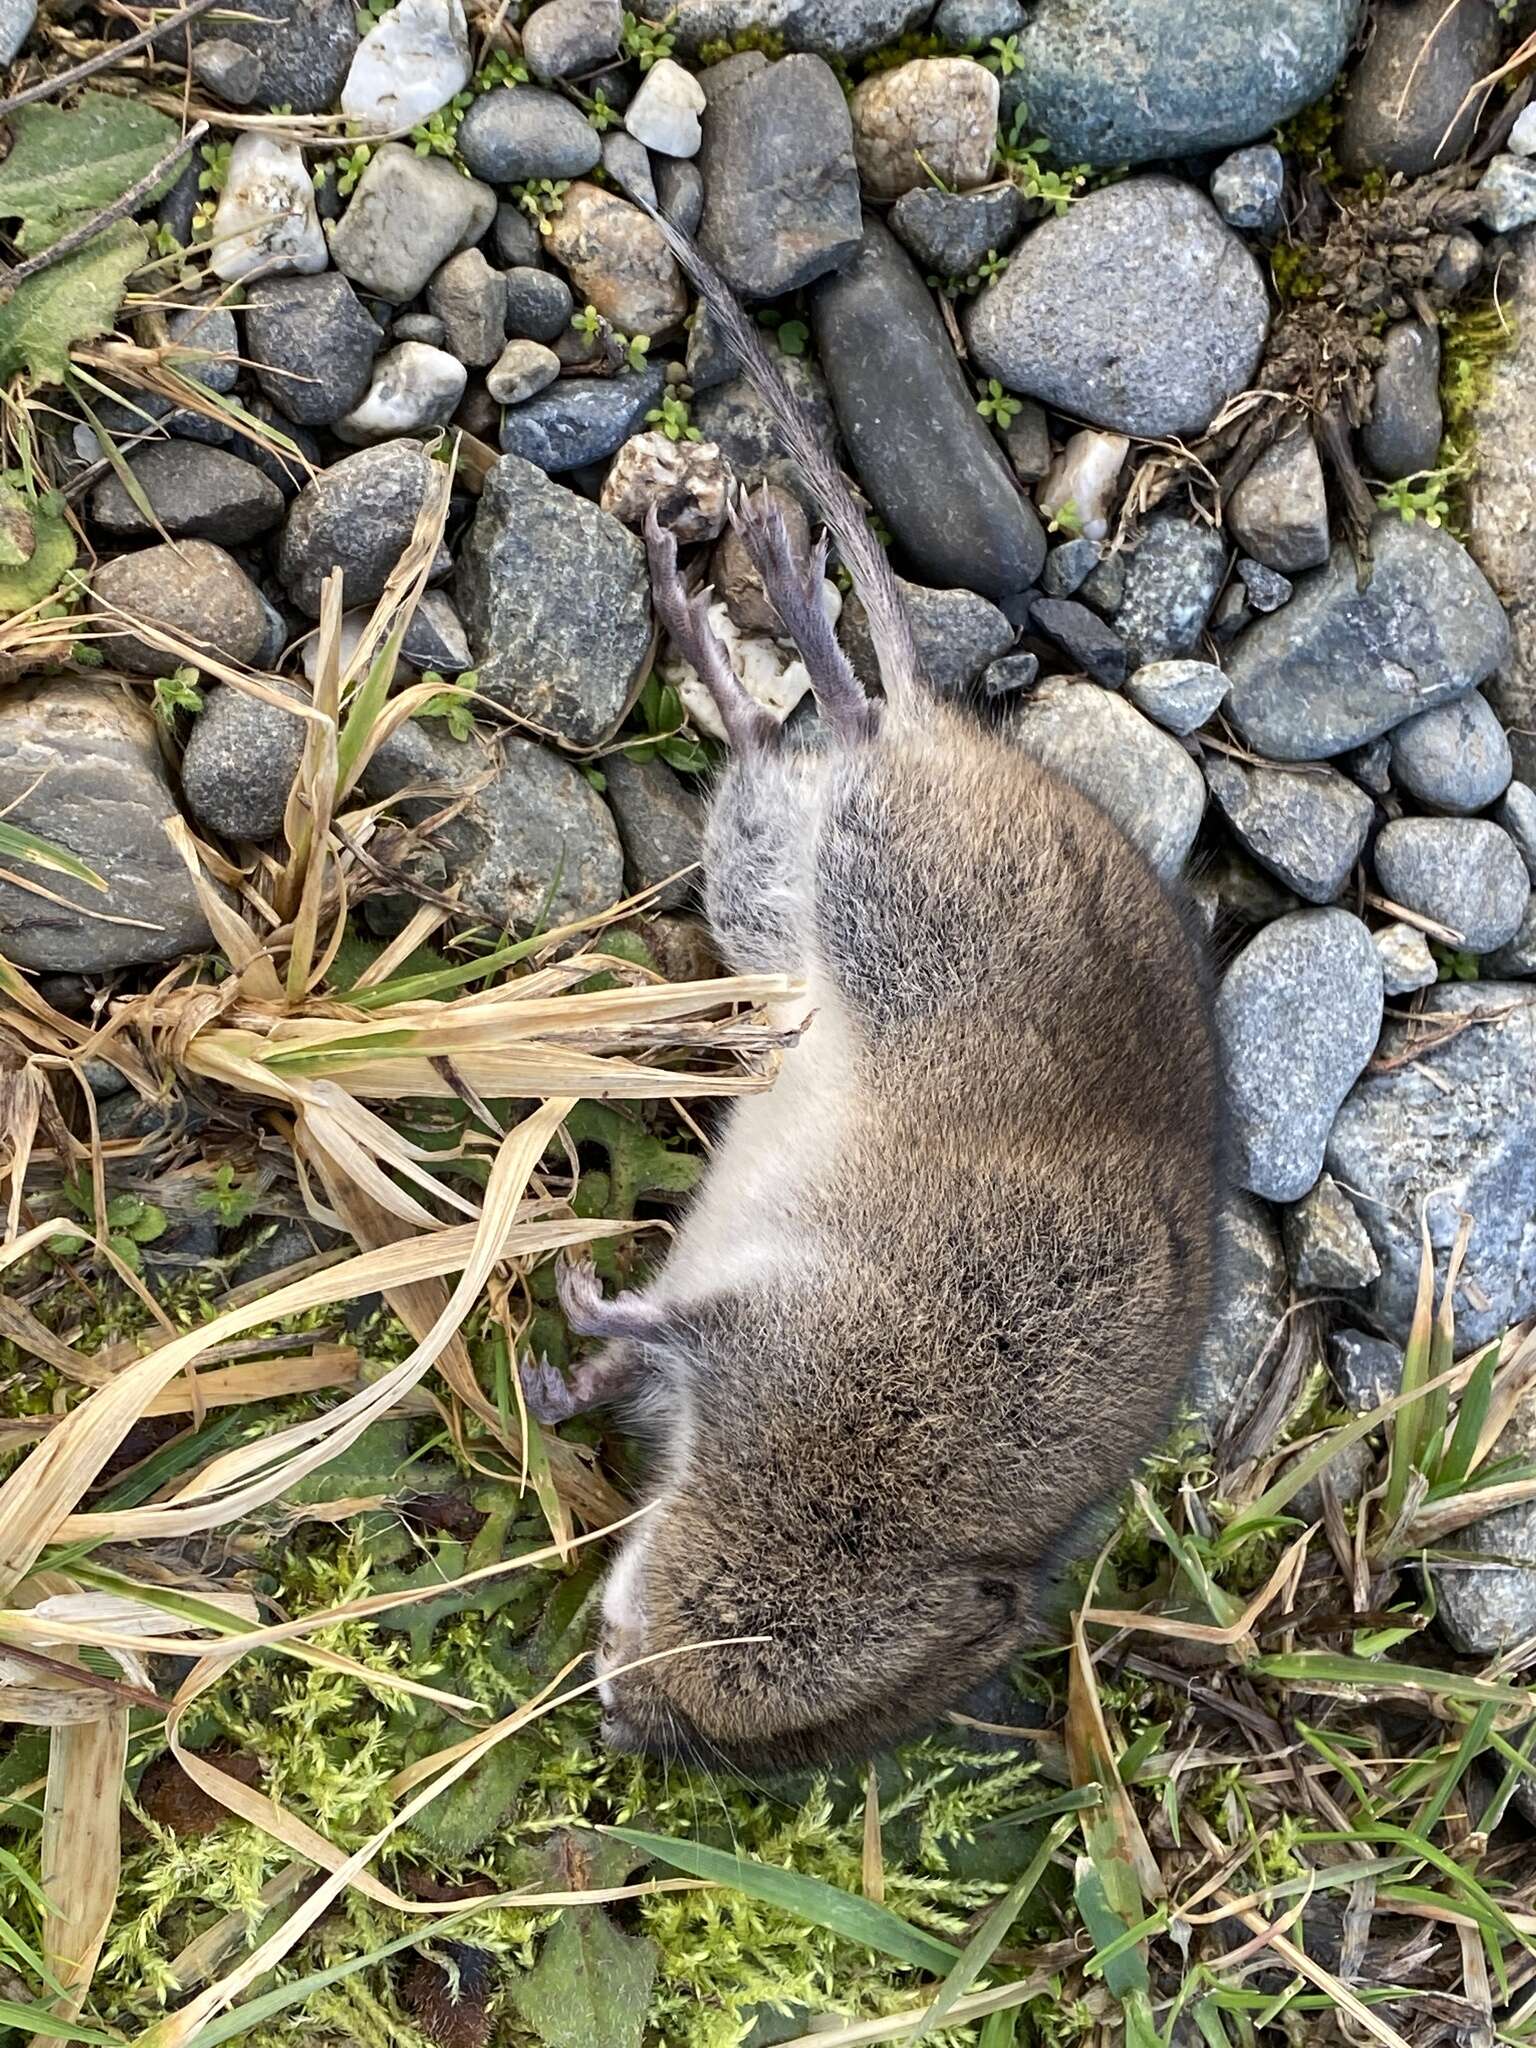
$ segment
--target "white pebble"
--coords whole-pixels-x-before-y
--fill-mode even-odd
[[[686,159],[696,155],[701,145],[700,115],[705,105],[705,94],[695,77],[672,59],[662,58],[650,68],[623,119],[628,133],[648,148],[673,158]]]
[[[467,383],[466,367],[447,352],[419,342],[404,342],[377,357],[369,389],[356,408],[336,422],[334,430],[339,439],[358,444],[384,439],[446,422],[461,399]]]
[[[314,189],[300,148],[247,131],[233,143],[225,185],[212,220],[210,269],[226,283],[255,275],[316,274],[328,268],[329,250],[315,210]]]
[[[1109,514],[1122,468],[1129,453],[1129,439],[1121,434],[1085,428],[1070,437],[1039,490],[1038,503],[1041,514],[1050,520],[1069,506],[1075,516],[1072,528],[1093,541],[1107,538]]]
[[[1373,940],[1382,965],[1385,994],[1392,996],[1408,993],[1433,984],[1437,978],[1437,966],[1426,939],[1422,932],[1402,922],[1395,922],[1373,932]]]
[[[358,44],[341,95],[341,111],[361,131],[377,133],[400,133],[432,116],[468,84],[472,70],[463,0],[400,0]]]
[[[1507,145],[1512,153],[1524,157],[1536,156],[1536,102],[1532,102],[1523,109],[1510,132]]]
[[[795,652],[767,635],[744,632],[732,619],[722,600],[709,606],[708,623],[724,645],[731,666],[750,696],[782,725],[810,687],[809,673]],[[720,741],[727,738],[712,697],[688,663],[674,653],[660,665],[663,677],[676,686],[687,713],[698,730]],[[835,624],[841,609],[842,597],[833,583],[824,580],[821,596],[829,622]]]

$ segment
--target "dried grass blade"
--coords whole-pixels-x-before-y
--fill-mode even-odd
[[[43,1926],[43,1950],[48,1969],[66,1991],[51,2007],[55,2019],[76,2019],[86,1999],[116,1900],[120,1855],[120,1812],[129,1723],[127,1711],[114,1707],[101,1718],[55,1729],[51,1736],[41,1844],[41,1883],[49,1903]],[[35,2034],[32,2048],[38,2048],[48,2036]]]

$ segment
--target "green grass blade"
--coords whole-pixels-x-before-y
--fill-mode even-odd
[[[859,1946],[871,1949],[939,1976],[948,1976],[961,1953],[954,1945],[926,1933],[875,1902],[812,1877],[688,1840],[612,1825],[601,1830],[686,1874],[729,1887],[834,1933]]]
[[[102,892],[106,892],[109,885],[99,873],[68,850],[23,828],[0,821],[0,858],[21,862],[70,877]]]
[[[124,2037],[94,2030],[77,2022],[58,2019],[44,2009],[0,1998],[0,2025],[17,2028],[24,2034],[34,2034],[56,2039],[95,2044],[95,2048],[124,2048]]]
[[[1435,1475],[1435,1490],[1449,1492],[1458,1489],[1468,1478],[1477,1444],[1487,1417],[1493,1389],[1494,1374],[1501,1348],[1501,1340],[1492,1343],[1479,1359],[1463,1393],[1450,1443]]]
[[[1424,1403],[1411,1403],[1396,1413],[1391,1430],[1387,1483],[1381,1526],[1389,1531],[1399,1521],[1412,1475],[1426,1439]],[[1432,1340],[1434,1257],[1428,1234],[1427,1219],[1421,1216],[1422,1249],[1415,1309],[1405,1351],[1399,1392],[1416,1391],[1428,1379]]]
[[[1435,1790],[1415,1818],[1413,1832],[1428,1835],[1441,1820],[1452,1793],[1473,1762],[1487,1746],[1493,1722],[1498,1711],[1496,1703],[1482,1702],[1478,1706],[1470,1725]]]
[[[950,1972],[920,2027],[910,2037],[909,2048],[939,2031],[957,2001],[971,1989],[988,1964],[1042,1878],[1052,1857],[1077,1823],[1071,1814],[1057,1820],[1046,1834],[1024,1872],[992,1908]]]
[[[1341,1686],[1404,1687],[1447,1698],[1536,1709],[1536,1691],[1478,1680],[1430,1667],[1354,1657],[1344,1653],[1305,1651],[1258,1657],[1246,1667],[1249,1671],[1306,1685]]]

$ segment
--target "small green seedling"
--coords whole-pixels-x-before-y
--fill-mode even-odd
[[[651,409],[645,415],[646,422],[657,427],[669,440],[676,442],[681,440],[698,441],[702,438],[699,430],[690,424],[688,403],[672,391],[663,395],[659,406]]]
[[[977,412],[1001,430],[1005,430],[1023,407],[1023,401],[1007,392],[997,378],[990,378],[984,395],[977,400]]]
[[[173,725],[178,711],[186,711],[195,714],[203,709],[204,701],[200,688],[200,671],[191,665],[181,665],[170,674],[155,679],[153,686],[153,707],[156,717],[167,726]]]

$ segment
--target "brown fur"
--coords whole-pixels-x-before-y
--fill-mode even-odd
[[[710,918],[723,958],[806,975],[815,1012],[771,1094],[739,1104],[671,1258],[644,1300],[602,1303],[590,1276],[568,1292],[579,1327],[614,1338],[591,1383],[606,1392],[623,1370],[661,1447],[654,1505],[609,1580],[603,1664],[611,1740],[756,1769],[867,1752],[935,1718],[1038,1634],[1063,1559],[1168,1426],[1212,1310],[1220,1165],[1218,1064],[1205,968],[1184,909],[1105,814],[975,717],[932,700],[913,673],[910,635],[890,570],[751,329],[692,245],[663,224],[815,488],[873,622],[887,701],[850,708],[838,651],[806,647],[829,743],[795,752],[734,704],[740,739],[712,807],[706,854]],[[664,611],[694,643],[704,629],[661,545],[652,550]],[[756,561],[786,583],[779,535],[747,528]],[[797,576],[777,608],[782,619],[809,601]]]

